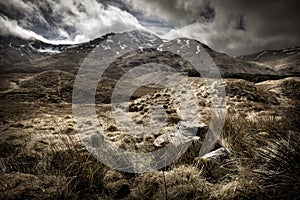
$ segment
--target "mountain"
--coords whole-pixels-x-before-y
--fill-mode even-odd
[[[165,41],[153,35],[144,33],[137,31],[132,31],[129,36],[127,32],[116,34],[109,34],[86,43],[75,45],[56,45],[48,44],[38,41],[29,41],[16,38],[6,38],[1,40],[1,49],[3,53],[1,55],[1,73],[11,73],[15,72],[34,73],[50,70],[62,70],[76,74],[76,72],[80,64],[93,49],[97,47],[104,50],[117,38],[118,42],[126,44],[128,40],[136,43],[135,38],[139,38],[139,43],[143,46],[142,44],[146,44],[149,46],[142,47],[147,51],[136,51],[130,52],[133,56],[125,56],[122,60],[133,57],[140,61],[134,64],[152,62],[153,59],[158,62],[165,60],[164,64],[175,65],[173,61],[182,61],[176,63],[182,63],[181,69],[182,71],[192,68],[175,52],[165,51],[162,53],[159,49],[165,42],[168,46],[172,46],[180,48],[186,47],[187,43],[192,42],[199,44],[206,50],[218,67],[221,73],[237,73],[260,74],[271,74],[276,73],[272,69],[258,63],[250,62],[246,60],[232,57],[215,51],[211,49],[207,46],[197,41],[185,38],[182,38],[170,41]],[[192,50],[186,49],[187,52],[193,53]]]
[[[105,39],[108,35],[112,35],[112,33],[103,36],[92,41],[86,43],[73,45],[69,44],[58,44],[60,45],[46,43],[35,39],[29,40],[8,36],[0,36],[1,41],[0,44],[0,52],[1,50],[0,59],[1,60],[0,67],[1,69],[0,73],[11,73],[15,72],[34,73],[43,71],[51,69],[65,69],[66,71],[71,70],[72,72],[72,67],[67,68],[63,66],[67,62],[71,61],[74,66],[78,65],[78,59],[72,60],[74,54],[79,54],[75,57],[82,61],[88,53],[98,44]],[[59,63],[56,65],[53,63]]]
[[[243,56],[240,58],[246,61],[250,61],[252,63],[261,64],[268,67],[272,69],[278,73],[292,75],[300,75],[300,47],[295,47],[291,48],[282,49],[274,50],[267,50],[259,52],[254,54]]]
[[[34,39],[29,40],[23,39],[17,37],[9,36],[0,36],[0,61],[1,61],[0,65],[1,67],[9,65],[12,65],[16,63],[26,62],[34,60],[40,58],[55,54],[65,51],[66,49],[71,47],[71,45],[58,45],[48,44],[38,40]]]
[[[185,74],[189,71],[193,70],[193,65],[179,54],[181,54],[193,60],[194,64],[198,62],[194,57],[200,50],[200,46],[215,63],[221,74],[227,73],[228,74],[242,73],[249,74],[274,74],[273,70],[244,60],[231,57],[213,50],[207,46],[197,41],[186,38],[181,38],[170,41],[164,40],[152,34],[136,31],[115,34],[111,33],[86,43],[74,45],[58,45],[48,44],[35,40],[24,40],[17,38],[5,38],[2,42],[3,53],[1,55],[2,62],[0,75],[3,80],[0,87],[2,91],[11,91],[12,88],[17,88],[14,93],[22,94],[19,98],[23,98],[23,93],[30,94],[28,98],[36,98],[38,97],[47,101],[53,101],[51,97],[45,97],[34,91],[56,91],[57,84],[52,84],[44,83],[43,80],[60,80],[60,86],[61,90],[67,92],[63,96],[62,101],[71,102],[72,86],[79,68],[86,58],[91,57],[94,53],[96,57],[98,52],[104,52],[104,62],[111,62],[103,74],[104,77],[99,84],[96,97],[98,102],[109,103],[114,86],[122,75],[134,68],[142,64],[151,63],[164,64],[172,68],[181,73]],[[151,90],[156,90],[156,85],[151,89],[148,87],[137,91],[135,98],[143,95]],[[210,63],[205,63],[201,66],[202,74],[215,73],[210,71]],[[123,55],[119,55],[122,50],[127,53]],[[10,99],[11,98],[8,94],[4,97]]]
[[[72,88],[76,75],[81,65],[87,57],[99,57],[99,52],[104,53],[102,56],[103,62],[108,62],[108,66],[103,75],[104,78],[99,83],[96,95],[97,102],[105,103],[109,103],[113,89],[118,80],[127,72],[140,65],[148,63],[154,63],[167,65],[179,72],[186,75],[193,70],[193,65],[185,58],[190,58],[194,64],[199,62],[195,56],[200,50],[200,46],[214,62],[221,74],[226,74],[226,77],[231,74],[251,74],[255,77],[257,74],[268,75],[280,74],[279,72],[272,69],[264,64],[257,61],[251,61],[249,56],[249,61],[245,58],[235,58],[215,51],[200,42],[186,38],[181,38],[169,41],[160,38],[154,35],[148,33],[137,31],[133,31],[116,34],[111,33],[86,43],[74,45],[54,45],[35,40],[25,40],[18,38],[8,37],[1,40],[2,53],[1,58],[2,62],[1,66],[0,74],[2,81],[0,85],[1,91],[9,91],[12,95],[6,94],[4,98],[10,99],[15,97],[16,91],[20,97],[17,98],[22,99],[25,93],[26,98],[39,98],[43,101],[57,101],[57,99],[67,102],[71,102]],[[157,85],[152,87],[140,88],[132,98],[137,98],[149,92],[157,89]],[[210,62],[200,65],[201,70],[201,74],[214,73],[210,71],[210,66],[205,66]],[[64,91],[63,97],[57,98],[57,85],[54,80],[61,80],[59,87],[61,91]],[[40,95],[41,91],[54,91],[52,97]],[[125,54],[119,54],[123,51]]]

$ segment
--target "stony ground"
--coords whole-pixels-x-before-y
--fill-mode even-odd
[[[73,79],[73,75],[59,71],[50,71],[25,78],[16,76],[14,80],[4,81],[1,88],[0,134],[0,166],[1,172],[0,184],[1,198],[8,199],[45,199],[61,198],[106,199],[120,198],[137,199],[155,199],[159,198],[178,199],[199,199],[206,198],[211,199],[270,198],[275,195],[281,195],[266,189],[252,174],[256,170],[262,170],[256,162],[253,149],[259,149],[265,146],[266,138],[277,139],[277,133],[282,132],[292,135],[299,132],[299,94],[300,78],[289,78],[273,81],[267,81],[257,84],[239,79],[224,79],[228,112],[227,117],[220,141],[213,150],[218,151],[199,159],[198,151],[204,138],[201,132],[198,139],[179,160],[164,169],[142,174],[133,174],[118,172],[98,162],[90,155],[82,144],[75,128],[75,121],[73,117],[71,100]],[[160,123],[165,120],[160,131],[143,133],[143,137],[132,137],[130,127],[119,128],[111,111],[112,104],[98,104],[96,108],[100,125],[104,131],[106,139],[126,150],[141,152],[148,152],[161,148],[172,141],[169,137],[161,138],[165,133],[177,126],[181,119],[180,114],[179,103],[172,92],[165,88],[153,87],[144,91],[133,100],[121,104],[128,107],[132,121],[142,126],[151,123]],[[203,127],[209,124],[211,100],[209,90],[201,78],[187,78],[187,81],[196,95],[199,108],[198,112]],[[166,114],[164,119],[151,117],[153,106],[160,107]],[[276,127],[282,124],[282,120],[287,123],[285,128]],[[249,146],[248,142],[256,144],[255,148]],[[292,191],[300,186],[298,181]],[[253,166],[249,164],[249,159],[253,159]],[[49,77],[49,81],[44,81],[45,77]],[[285,136],[279,141],[285,141]],[[292,119],[286,117],[293,115]],[[87,126],[93,125],[87,122]],[[295,155],[299,157],[299,151]]]

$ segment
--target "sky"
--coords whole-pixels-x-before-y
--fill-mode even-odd
[[[174,39],[180,37],[186,37],[195,39],[207,45],[213,49],[233,56],[244,55],[268,49],[277,49],[300,46],[300,15],[298,1],[294,0],[191,0],[0,0],[0,35],[11,35],[24,38],[34,38],[51,43],[78,43],[85,42],[111,32],[122,32],[136,29],[150,32],[166,39]]]

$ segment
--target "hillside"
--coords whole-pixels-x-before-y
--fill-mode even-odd
[[[300,49],[299,47],[296,47],[292,48],[273,50],[268,50],[249,55],[243,56],[241,59],[255,63],[260,63],[272,69],[278,73],[292,75],[299,75],[300,71]]]
[[[75,45],[59,46],[13,38],[2,40],[2,54],[0,98],[0,183],[1,199],[271,199],[283,199],[287,195],[292,198],[298,198],[300,182],[299,127],[300,80],[297,69],[289,71],[286,67],[274,67],[278,62],[297,63],[298,53],[280,55],[269,53],[241,58],[236,58],[217,52],[197,41],[185,38],[168,41],[147,33],[133,31],[116,34],[109,34],[87,43]],[[283,73],[289,77],[257,82],[236,78],[217,79],[213,68],[213,60],[221,74],[268,75],[272,77]],[[201,61],[194,55],[205,50],[212,59]],[[194,65],[200,65],[202,76],[190,76]],[[91,98],[94,102],[78,100],[78,96]],[[145,66],[144,71],[133,71],[141,65]],[[141,80],[149,80],[150,84],[139,85]],[[81,82],[74,87],[78,76]],[[98,77],[99,70],[103,70],[102,77]],[[40,49],[52,49],[41,53]],[[129,79],[122,82],[124,75]],[[114,94],[118,88],[120,93]]]

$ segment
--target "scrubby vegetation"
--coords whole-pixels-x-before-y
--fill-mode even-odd
[[[222,78],[228,78],[243,79],[252,82],[259,83],[257,82],[262,82],[268,80],[277,80],[285,78],[290,76],[283,75],[279,75],[263,74],[254,74],[236,73],[224,73],[223,75],[222,73]]]
[[[269,81],[258,84],[239,79],[224,79],[228,109],[228,113],[221,135],[221,139],[213,150],[219,150],[223,155],[219,157],[199,157],[199,150],[205,135],[199,134],[199,140],[194,141],[185,153],[177,160],[165,168],[142,174],[132,174],[116,171],[98,161],[89,153],[81,143],[75,128],[76,122],[72,115],[71,105],[68,101],[67,90],[55,84],[45,85],[38,84],[44,74],[23,81],[24,90],[13,93],[2,93],[2,100],[6,106],[1,108],[0,121],[0,127],[2,132],[0,142],[0,190],[2,199],[284,199],[296,199],[300,196],[299,191],[300,182],[299,165],[300,156],[299,123],[300,116],[299,107],[299,78],[291,78],[275,81]],[[150,133],[143,138],[136,138],[130,135],[131,129],[122,130],[114,121],[110,104],[98,104],[96,108],[99,122],[105,131],[106,138],[124,150],[146,152],[153,151],[171,142],[157,139],[180,122],[179,103],[168,89],[161,89],[156,87],[155,91],[145,95],[136,95],[136,99],[129,102],[128,109],[133,121],[138,124],[147,124],[149,120],[152,106],[160,106],[166,113],[166,123],[161,132]],[[203,117],[203,130],[207,130],[210,117],[210,109],[211,101],[210,92],[201,79],[191,78],[190,83],[196,94],[199,107],[199,112]],[[32,98],[32,94],[45,93],[58,97],[45,96],[36,99]],[[56,72],[61,80],[68,80],[68,74]],[[94,129],[92,122],[87,120],[85,125],[92,133]],[[48,101],[55,98],[60,101]]]
[[[281,75],[263,74],[258,74],[240,73],[230,73],[226,72],[220,75],[222,76],[220,77],[224,78],[243,79],[252,82],[257,83],[269,80],[277,80],[285,78],[290,77],[290,75]],[[199,72],[195,69],[187,69],[189,70],[185,70],[185,71],[189,77],[201,77],[201,75],[205,77],[207,72]]]
[[[201,76],[199,72],[195,69],[190,69],[185,71],[187,72],[187,73],[189,77],[200,77]]]
[[[192,155],[189,161],[184,159],[171,165],[168,168],[143,174],[128,174],[115,171],[100,163],[79,146],[73,140],[64,140],[65,146],[64,150],[53,144],[50,149],[42,153],[37,153],[30,156],[23,151],[1,160],[2,171],[0,184],[3,197],[19,199],[37,199],[41,198],[58,199],[111,199],[115,198],[136,199],[256,199],[280,199],[287,196],[291,199],[297,199],[300,195],[299,189],[300,183],[300,140],[295,130],[289,130],[285,123],[288,119],[272,117],[260,117],[250,120],[232,114],[227,117],[220,141],[230,152],[230,156],[218,166],[211,165],[210,161],[200,162],[196,159],[194,153],[189,150]],[[6,185],[12,180],[11,184],[18,184],[21,180],[27,190],[6,190],[12,185]],[[35,185],[28,185],[30,179]]]
[[[280,75],[262,74],[256,74],[238,73],[229,73],[227,72],[222,74],[221,75],[222,78],[226,78],[243,79],[252,82],[257,83],[269,80],[277,80],[289,77],[291,76],[284,75]],[[185,71],[189,77],[201,77],[201,74],[205,76],[206,76],[205,72],[203,72],[199,73],[196,69],[188,69],[190,70],[185,70]]]

